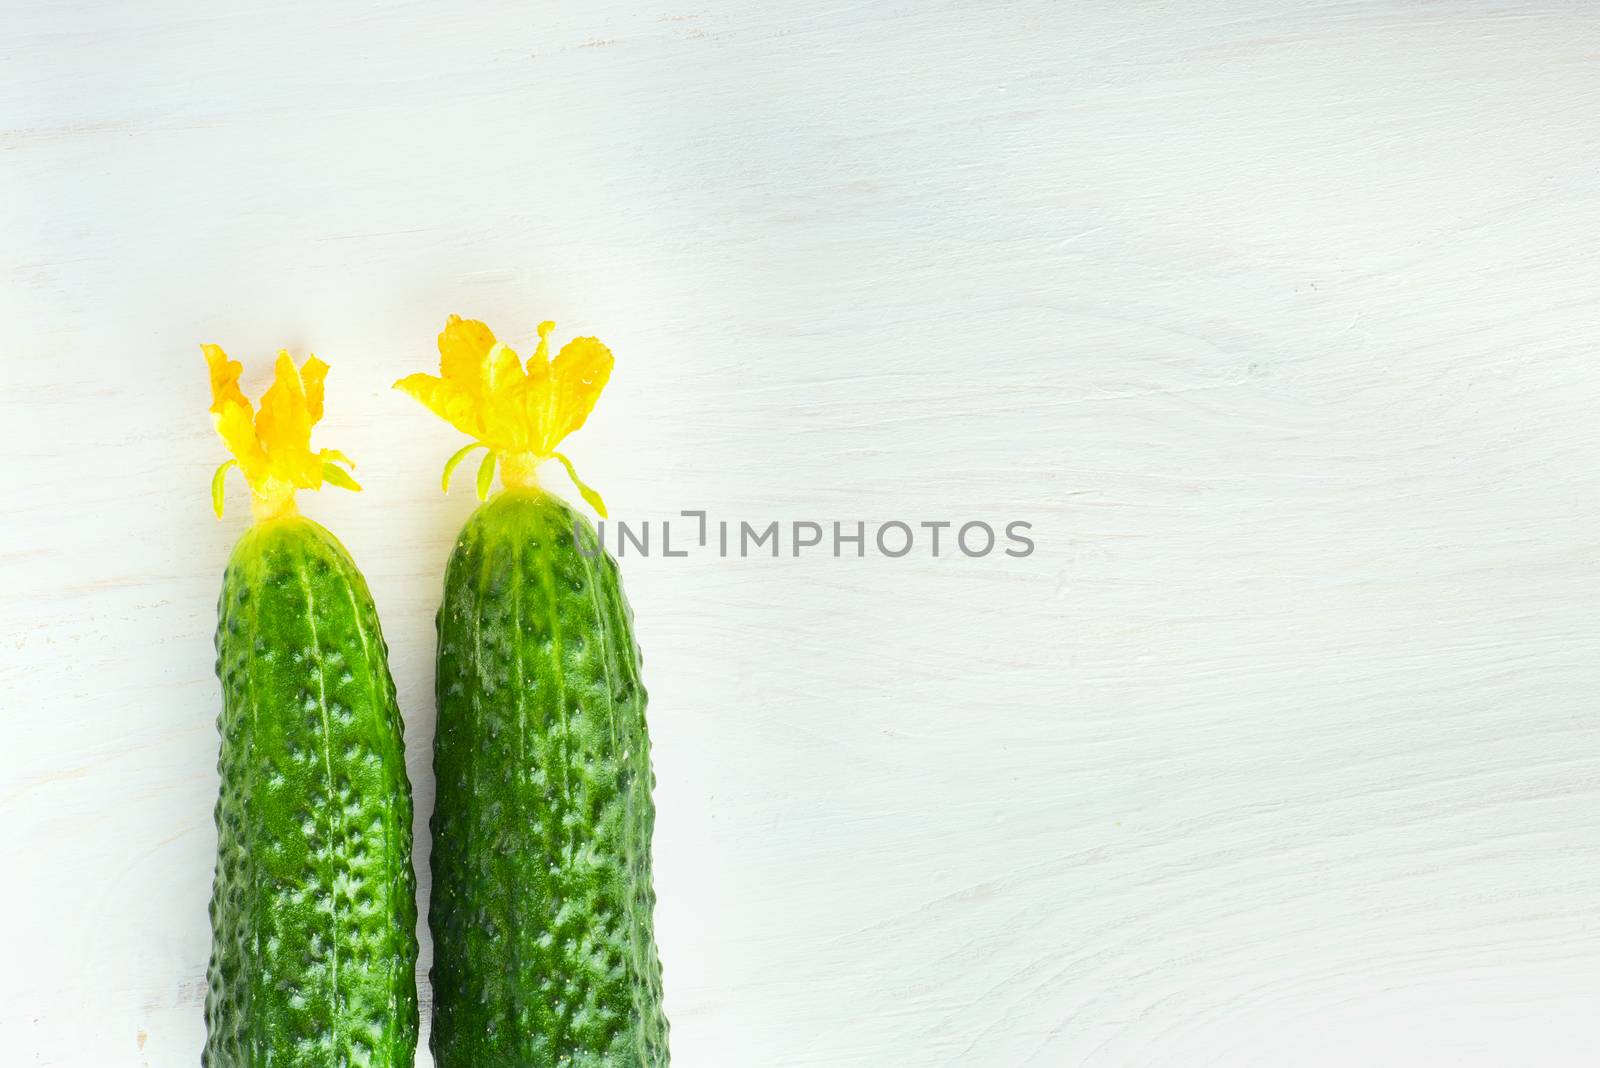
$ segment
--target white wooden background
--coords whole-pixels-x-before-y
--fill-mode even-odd
[[[624,570],[646,652],[657,769],[659,928],[677,1064],[687,1066],[1593,1065],[1600,1040],[1600,258],[1600,10],[1581,2],[892,3],[394,3],[4,0],[0,36],[0,433],[5,469],[0,551],[0,1062],[113,1068],[197,1063],[216,792],[211,626],[223,561],[245,523],[242,494],[219,525],[205,496],[216,463],[199,341],[246,358],[254,391],[278,345],[333,364],[321,441],[356,456],[367,492],[304,501],[350,545],[375,589],[407,718],[426,908],[433,617],[449,542],[474,501],[436,488],[456,435],[387,385],[433,363],[432,339],[450,311],[480,317],[524,343],[541,317],[609,341],[619,356],[614,382],[570,452],[623,517],[658,519],[692,507],[731,519],[1030,519],[1039,543],[1031,559],[632,559]]]

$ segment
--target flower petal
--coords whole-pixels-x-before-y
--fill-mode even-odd
[[[210,410],[215,428],[228,450],[238,462],[247,479],[253,481],[264,476],[269,461],[256,436],[253,407],[237,384],[243,368],[239,362],[230,360],[219,346],[208,344],[201,346],[208,364],[213,402]]]
[[[541,452],[547,454],[553,451],[564,438],[582,427],[608,381],[614,364],[614,357],[608,348],[595,337],[576,338],[564,346],[552,364],[548,413],[541,429],[542,437]]]
[[[495,450],[513,452],[525,451],[529,447],[530,427],[526,414],[531,385],[516,354],[506,346],[497,344],[486,361],[485,386],[481,401],[484,432],[483,440]]]
[[[311,425],[319,422],[323,415],[324,383],[329,367],[314,355],[310,355],[300,369],[300,376],[303,383],[306,401],[306,408]]]
[[[228,403],[241,403],[249,408],[250,403],[237,385],[242,372],[242,363],[229,359],[221,347],[214,344],[203,344],[202,350],[208,364],[214,411]]]
[[[274,382],[263,396],[256,420],[257,436],[268,454],[272,474],[301,488],[320,488],[322,478],[321,460],[310,451],[311,419],[306,391],[300,375],[287,351],[280,351],[277,359]]]
[[[478,392],[463,389],[454,382],[421,373],[408,376],[396,382],[394,387],[416,399],[431,411],[474,439],[481,439],[483,435]]]
[[[486,357],[496,344],[495,336],[484,323],[474,320],[462,320],[459,316],[451,315],[438,339],[441,377],[463,390],[475,393],[482,387]]]

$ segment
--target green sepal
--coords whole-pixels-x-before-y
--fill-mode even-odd
[[[335,486],[348,490],[359,492],[362,488],[345,470],[330,460],[323,463],[322,468],[323,480]]]
[[[466,457],[474,450],[480,448],[488,448],[483,442],[473,442],[460,449],[449,458],[444,465],[441,482],[441,490],[448,494],[449,484],[455,470]]]
[[[237,460],[229,460],[219,466],[214,473],[211,483],[211,493],[214,512],[219,519],[223,517],[224,509],[225,476],[229,470],[238,466]]]
[[[571,480],[584,498],[602,519],[608,518],[607,509],[599,493],[579,478],[571,461],[563,453],[556,452],[551,455],[564,466]]]
[[[490,451],[481,464],[477,474],[476,485],[477,495],[480,501],[486,501],[493,483],[497,456],[494,452]]]

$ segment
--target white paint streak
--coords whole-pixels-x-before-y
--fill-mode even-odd
[[[437,495],[437,466],[461,442],[387,385],[426,366],[445,314],[479,315],[526,344],[541,317],[613,345],[619,371],[573,459],[623,516],[660,518],[696,506],[729,519],[1029,518],[1040,548],[1029,560],[626,560],[645,653],[659,783],[659,927],[678,1064],[700,1066],[1589,1064],[1600,988],[1597,557],[1600,17],[1579,3],[978,4],[805,6],[218,4],[5,4],[0,24],[0,317],[8,326],[0,409],[7,505],[0,531],[0,682],[9,718],[1,752],[0,1045],[8,1065],[191,1065],[201,1045],[217,704],[210,639],[221,569],[244,512],[211,523],[205,482],[222,454],[207,425],[200,340],[247,358],[252,390],[280,344],[333,363],[322,442],[356,456],[367,492],[305,502],[349,544],[375,589],[407,718],[426,914],[432,630],[444,560],[471,494]]]

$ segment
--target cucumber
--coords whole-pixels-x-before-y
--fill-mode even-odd
[[[537,348],[525,363],[482,322],[451,316],[438,338],[440,375],[413,374],[394,384],[471,438],[445,465],[443,482],[474,449],[487,450],[476,480],[479,499],[487,499],[498,467],[505,489],[471,515],[450,557],[438,623],[436,780],[429,924],[434,938],[432,1047],[438,1068],[660,1068],[670,1061],[661,972],[653,931],[651,763],[639,655],[615,563],[580,513],[539,487],[537,470],[546,460],[559,460],[585,500],[604,518],[606,505],[557,446],[583,425],[614,368],[610,349],[593,337],[574,338],[550,359],[551,322],[539,323]]]
[[[311,427],[321,418],[326,365],[312,356],[298,369],[284,352],[257,414],[236,384],[243,368],[215,346],[204,346],[211,373],[213,422],[234,458],[219,468],[211,483],[214,508],[222,516],[224,475],[236,466],[250,485],[254,522],[237,544],[227,565],[218,608],[216,668],[221,684],[217,863],[210,912],[213,936],[205,1004],[206,1040],[201,1062],[211,1068],[411,1068],[417,1039],[415,874],[411,863],[412,800],[404,763],[402,726],[379,623],[366,582],[334,535],[296,513],[294,492],[329,483],[356,491],[360,488],[339,465],[350,462],[336,450],[310,450]]]
[[[218,855],[211,911],[213,942],[206,1007],[207,1038],[203,1063],[216,1068],[255,1065],[411,1067],[417,1038],[415,877],[411,861],[412,804],[404,761],[401,723],[376,612],[363,578],[340,543],[314,521],[293,517],[256,524],[241,539],[228,565],[219,607],[216,666],[226,699],[219,719],[221,792],[216,808]]]
[[[432,1050],[439,1068],[542,1068],[546,1066],[666,1066],[669,1026],[662,1008],[661,969],[653,935],[651,857],[653,775],[638,652],[616,562],[599,547],[591,526],[563,501],[533,486],[503,490],[471,515],[450,556],[438,624],[438,723],[434,759],[438,793],[431,825],[433,894],[428,918],[434,941]],[[588,531],[581,551],[574,527]]]

